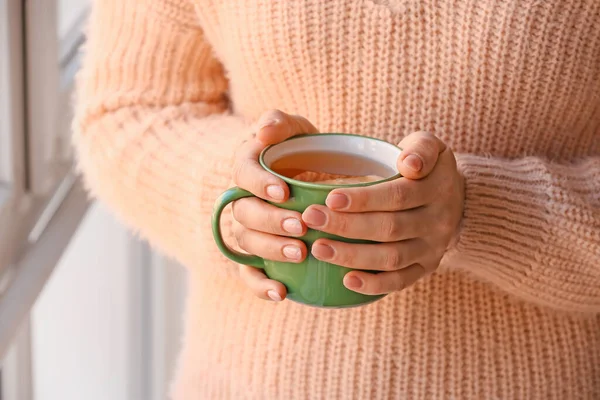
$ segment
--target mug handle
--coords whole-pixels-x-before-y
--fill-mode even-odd
[[[222,213],[226,206],[231,203],[242,198],[251,197],[255,196],[251,193],[238,187],[234,187],[229,189],[220,195],[216,201],[213,209],[212,218],[212,230],[214,239],[220,251],[229,259],[237,263],[263,269],[265,268],[264,259],[254,255],[244,254],[236,251],[230,248],[226,245],[222,235],[220,221]]]

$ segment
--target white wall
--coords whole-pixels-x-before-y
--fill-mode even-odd
[[[34,308],[32,314],[32,339],[34,400],[165,400],[172,377],[182,333],[182,317],[186,291],[186,274],[184,268],[149,251],[148,247],[133,239],[102,205],[93,204]]]
[[[153,345],[152,363],[153,367],[152,374],[152,392],[154,396],[151,400],[160,400],[165,399],[169,389],[169,382],[172,380],[176,365],[177,357],[180,349],[183,332],[183,318],[185,302],[187,291],[187,273],[182,266],[163,257],[154,255],[152,265],[152,319]]]
[[[135,300],[131,292],[133,275],[130,264],[132,240],[126,231],[108,212],[98,205],[93,205],[80,226],[78,231],[36,304],[32,314],[32,337],[34,392],[35,400],[137,400],[135,384],[140,379],[132,369],[139,355],[131,351],[131,336],[135,329],[132,324]]]

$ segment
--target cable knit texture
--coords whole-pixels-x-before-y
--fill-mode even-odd
[[[79,76],[75,141],[81,167],[91,192],[114,209],[122,219],[159,249],[189,267],[190,285],[183,350],[172,393],[173,399],[596,399],[600,398],[600,2],[596,0],[392,0],[388,1],[336,0],[277,1],[273,0],[100,0],[93,7],[83,69]],[[369,306],[346,310],[320,310],[288,302],[277,305],[256,299],[238,282],[231,264],[218,253],[210,231],[210,212],[217,195],[229,186],[233,151],[258,116],[270,107],[305,116],[323,131],[353,132],[397,142],[412,131],[431,130],[453,148],[466,181],[465,213],[459,243],[446,254],[440,271],[408,289]]]

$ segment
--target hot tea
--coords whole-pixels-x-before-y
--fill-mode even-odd
[[[278,174],[300,181],[327,184],[336,184],[340,185],[373,182],[394,176],[396,172],[388,166],[375,160],[353,154],[338,152],[316,151],[300,152],[284,156],[273,162],[270,168]]]

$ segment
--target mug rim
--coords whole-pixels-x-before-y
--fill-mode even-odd
[[[387,178],[371,182],[358,183],[352,184],[322,184],[297,180],[287,177],[276,172],[266,165],[264,161],[264,156],[268,150],[282,143],[298,139],[315,136],[350,136],[359,137],[364,139],[378,141],[393,146],[391,143],[381,139],[357,134],[347,133],[316,133],[312,134],[305,134],[297,135],[287,139],[283,142],[267,146],[266,148],[261,151],[259,158],[259,163],[265,170],[281,179],[287,183],[294,186],[312,189],[330,190],[340,188],[364,187],[391,181],[399,178],[403,175],[399,173]],[[402,152],[402,148],[395,146]]]

